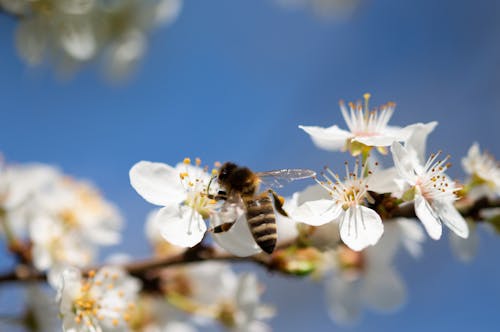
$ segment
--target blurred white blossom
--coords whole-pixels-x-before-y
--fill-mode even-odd
[[[380,312],[389,312],[398,309],[406,299],[406,287],[401,277],[394,267],[392,262],[400,247],[411,248],[410,253],[414,255],[421,252],[421,244],[424,240],[424,235],[420,226],[413,221],[401,219],[386,222],[385,231],[378,243],[359,252],[353,251],[347,247],[341,245],[337,250],[324,253],[331,256],[333,272],[331,276],[326,278],[326,293],[328,309],[331,316],[336,322],[346,324],[351,323],[359,319],[363,305]]]
[[[274,1],[284,8],[291,9],[307,8],[320,18],[336,20],[341,20],[350,18],[354,13],[356,9],[360,6],[361,0],[276,0]]]
[[[462,165],[466,173],[471,177],[470,181],[468,194],[470,199],[476,199],[482,196],[492,198],[500,196],[500,166],[498,161],[491,155],[487,153],[481,153],[480,148],[478,143],[475,143],[469,148],[467,156],[462,159]]]
[[[28,231],[29,221],[37,211],[37,207],[35,203],[35,199],[39,193],[45,190],[53,184],[60,176],[59,172],[54,168],[50,166],[41,164],[10,164],[0,166],[0,209],[2,212],[3,221],[9,229],[17,237],[24,237]]]
[[[120,232],[122,224],[122,219],[116,207],[102,198],[97,189],[85,182],[75,180],[61,176],[53,185],[38,194],[36,198],[37,211],[30,224],[30,238],[33,245],[32,249],[34,264],[40,270],[48,269],[57,264],[68,264],[80,267],[86,266],[93,262],[94,256],[98,246],[117,244],[121,238]]]
[[[88,277],[82,277],[80,270],[71,266],[62,270],[58,282],[52,286],[58,290],[57,298],[64,331],[79,332],[108,331],[127,331],[135,308],[135,303],[140,286],[139,282],[117,267],[103,267],[95,273],[90,272]]]
[[[30,65],[38,65],[47,60],[55,62],[60,72],[65,73],[72,72],[91,60],[102,58],[105,64],[104,69],[111,79],[120,79],[126,76],[136,67],[146,50],[148,41],[147,36],[150,30],[160,25],[172,23],[179,15],[182,5],[182,0],[152,0],[148,1],[132,0],[111,1],[99,0],[1,0],[0,5],[3,9],[19,17],[19,24],[16,35],[16,45],[20,56]]]

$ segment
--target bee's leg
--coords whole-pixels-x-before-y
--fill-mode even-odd
[[[283,209],[284,199],[283,197],[278,195],[274,190],[270,189],[269,188],[268,193],[272,194],[274,202],[274,206],[277,212],[286,217],[288,217],[288,216],[287,212]]]
[[[229,222],[223,223],[217,226],[211,228],[207,231],[214,233],[220,233],[229,231],[231,227],[235,224],[235,221],[231,222]]]
[[[227,200],[227,193],[225,191],[221,190],[220,189],[216,195],[211,194],[207,194],[207,196],[209,199],[213,199],[217,201],[222,200]]]

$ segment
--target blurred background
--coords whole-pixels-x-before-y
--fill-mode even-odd
[[[231,160],[258,170],[293,167],[319,169],[325,165],[338,169],[349,156],[345,154],[320,151],[297,125],[339,126],[346,129],[338,107],[338,100],[358,100],[366,92],[372,92],[372,107],[392,100],[398,105],[390,124],[403,126],[417,122],[439,121],[439,125],[429,138],[428,151],[442,150],[451,154],[454,165],[449,173],[454,177],[463,178],[460,161],[474,141],[500,159],[500,3],[492,0],[465,1],[273,0],[235,1],[180,1],[177,8],[149,8],[144,17],[159,24],[144,24],[144,19],[123,18],[124,22],[137,22],[136,35],[118,43],[110,37],[99,37],[93,45],[80,34],[71,33],[60,45],[52,40],[40,47],[36,41],[52,38],[42,24],[27,28],[22,14],[0,13],[0,149],[8,162],[37,161],[55,165],[75,177],[89,179],[99,187],[107,198],[119,206],[127,222],[122,245],[103,251],[102,257],[120,250],[138,258],[147,256],[150,249],[142,235],[145,216],[153,207],[136,194],[129,184],[128,171],[137,160],[149,160],[174,164],[186,157],[200,157],[205,164]],[[500,320],[497,310],[500,305],[500,239],[487,229],[479,228],[481,241],[477,258],[465,265],[453,256],[446,236],[439,242],[426,239],[423,257],[416,261],[401,251],[395,263],[407,285],[407,301],[399,310],[386,316],[366,309],[359,323],[347,327],[335,324],[328,316],[322,284],[260,272],[267,289],[265,300],[276,305],[279,314],[270,322],[275,331],[384,331],[497,330]],[[0,292],[0,308],[8,311],[16,300],[16,290],[2,288]],[[12,262],[2,253],[2,268],[7,269]],[[283,188],[282,194],[288,195],[301,186]],[[70,31],[87,31],[80,27],[70,27]],[[259,270],[251,264],[240,269]]]

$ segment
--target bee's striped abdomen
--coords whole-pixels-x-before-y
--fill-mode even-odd
[[[266,196],[255,199],[245,201],[246,209],[246,215],[250,230],[254,239],[261,249],[267,253],[272,253],[276,245],[277,237],[277,232],[275,215],[272,202],[270,197]]]

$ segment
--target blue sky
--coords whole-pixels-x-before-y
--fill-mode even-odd
[[[500,92],[500,5],[495,1],[363,1],[351,19],[339,22],[319,19],[307,10],[286,11],[271,0],[239,1],[187,1],[174,25],[152,32],[148,51],[135,75],[127,82],[116,85],[105,81],[97,65],[88,67],[69,80],[59,80],[50,63],[35,69],[28,68],[17,55],[14,46],[15,21],[0,15],[0,79],[1,113],[0,149],[11,162],[39,161],[52,164],[77,177],[90,179],[121,208],[127,220],[123,248],[139,257],[148,253],[145,241],[137,237],[142,231],[144,217],[151,207],[132,190],[128,182],[128,169],[136,162],[144,159],[174,164],[186,156],[199,157],[205,162],[232,160],[259,170],[289,167],[321,168],[325,163],[337,168],[349,156],[317,150],[297,125],[344,125],[338,106],[339,99],[356,100],[365,92],[372,92],[372,106],[392,100],[398,104],[391,123],[397,125],[437,120],[440,124],[429,139],[429,151],[441,150],[451,154],[454,165],[450,173],[456,177],[463,176],[459,161],[474,140],[499,158]],[[396,262],[408,285],[409,301],[402,310],[392,315],[366,314],[362,323],[347,331],[409,331],[453,329],[457,331],[494,330],[500,321],[493,311],[500,303],[500,268],[494,255],[500,248],[499,238],[481,229],[482,242],[477,260],[465,266],[452,257],[446,238],[438,242],[426,241],[424,258],[416,262],[402,254]],[[341,330],[327,316],[321,286],[262,274],[269,286],[269,296],[282,310],[272,323],[276,330],[300,331],[312,326],[314,331]]]

